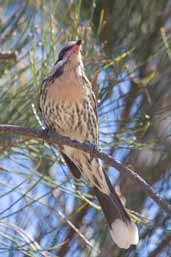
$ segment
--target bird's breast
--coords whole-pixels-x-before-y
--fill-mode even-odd
[[[86,140],[88,140],[93,143],[96,136],[96,118],[93,112],[91,105],[89,105],[89,103],[88,99],[83,99],[82,101],[68,102],[61,99],[56,100],[52,99],[48,99],[43,106],[43,113],[44,119],[48,127],[63,135],[68,136],[72,139],[74,139],[78,140],[82,142]]]
[[[82,80],[82,76],[79,71],[78,69],[69,71],[71,70],[66,71],[59,77],[50,84],[47,91],[47,96],[48,98],[56,101],[58,99],[72,103],[76,101],[81,100],[85,97],[86,91],[86,87],[84,87],[84,84]]]
[[[63,135],[68,136],[72,139],[78,140],[82,142],[87,140],[93,143],[97,140],[97,122],[95,114],[89,98],[89,89],[82,80],[82,78],[78,72],[67,72],[67,74],[61,76],[46,87],[46,95],[40,103],[45,122],[48,127]]]

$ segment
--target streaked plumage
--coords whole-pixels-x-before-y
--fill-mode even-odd
[[[77,41],[73,42],[70,42],[66,47],[62,49],[52,71],[42,83],[40,98],[40,107],[45,123],[48,128],[61,134],[80,141],[81,142],[89,141],[91,143],[98,144],[98,125],[96,109],[96,99],[90,83],[86,77],[84,71],[80,49],[81,41]],[[78,179],[82,175],[87,178],[91,186],[101,205],[109,225],[112,238],[119,247],[127,249],[132,244],[138,244],[138,233],[136,225],[131,221],[125,209],[106,175],[103,171],[101,163],[97,158],[92,158],[88,153],[72,148],[68,146],[64,146],[62,150],[62,154],[73,175]]]

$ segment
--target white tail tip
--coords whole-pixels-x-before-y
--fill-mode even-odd
[[[128,249],[131,245],[135,245],[138,244],[139,240],[138,230],[136,225],[132,221],[129,223],[124,222],[120,219],[116,219],[112,224],[112,226],[110,229],[110,233],[112,238],[117,245],[117,246],[121,248]]]

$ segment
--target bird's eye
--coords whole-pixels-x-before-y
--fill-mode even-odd
[[[59,54],[58,59],[58,61],[62,60],[67,52],[72,48],[72,44],[71,46],[66,46],[68,47],[63,48]]]
[[[66,51],[63,51],[63,50],[59,53],[58,57],[58,61],[62,60],[64,56]]]

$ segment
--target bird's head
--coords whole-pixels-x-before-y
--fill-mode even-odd
[[[81,64],[82,64],[81,49],[81,40],[76,40],[78,41],[72,41],[67,43],[63,49],[59,52],[57,63],[61,61],[63,62],[69,66],[74,68],[75,67]]]

